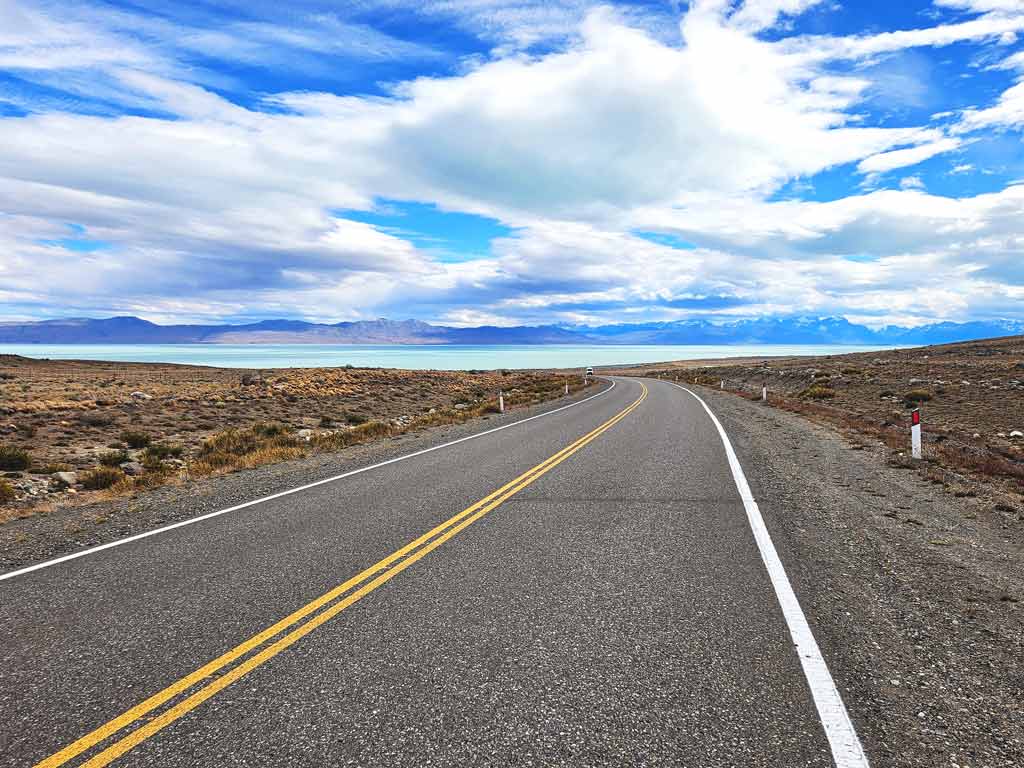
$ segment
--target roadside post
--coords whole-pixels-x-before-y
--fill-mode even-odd
[[[763,383],[762,388],[762,393],[761,400],[764,402],[768,401],[767,400],[767,385]]]
[[[569,387],[567,379],[566,378],[564,385],[564,394],[567,395],[569,394]]]
[[[725,383],[724,379],[720,381],[720,390],[724,390],[725,386],[724,388]]]
[[[922,459],[922,441],[920,409],[916,408],[912,412],[912,425],[911,429],[912,445],[912,457],[915,459]]]
[[[499,389],[499,413],[504,413],[505,408],[504,407],[503,392]]]

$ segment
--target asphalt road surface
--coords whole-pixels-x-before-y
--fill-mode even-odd
[[[0,765],[253,766],[673,765],[678,766],[866,766],[827,672],[800,641],[800,606],[786,600],[758,539],[718,428],[699,400],[669,382],[617,379],[615,387],[585,403],[444,448],[0,581]]]

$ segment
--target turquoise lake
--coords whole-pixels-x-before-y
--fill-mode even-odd
[[[213,344],[151,345],[120,344],[96,345],[0,344],[0,354],[14,354],[37,358],[173,363],[242,368],[321,367],[343,366],[455,370],[513,368],[559,368],[646,363],[741,356],[760,357],[787,355],[824,355],[877,350],[885,347],[837,345],[648,345],[616,346],[572,345],[413,345]]]

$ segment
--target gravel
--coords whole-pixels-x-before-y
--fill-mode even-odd
[[[981,499],[957,498],[914,473],[886,466],[887,450],[858,438],[851,441],[831,429],[736,396],[700,389],[732,438],[788,572],[827,659],[832,659],[839,687],[875,765],[977,768],[1024,766],[1024,720],[1020,717],[1024,685],[1024,612],[1024,550],[1019,517],[1015,526]]]

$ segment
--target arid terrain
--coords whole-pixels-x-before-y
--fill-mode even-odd
[[[849,435],[881,441],[889,448],[889,465],[917,470],[958,496],[984,495],[995,515],[1012,522],[1019,532],[1024,514],[1024,337],[1017,337],[839,356],[692,361],[624,369],[620,373],[662,377],[760,399],[763,385],[768,389],[768,407],[779,407],[840,428]],[[924,460],[918,463],[910,460],[910,413],[917,407],[923,415]]]
[[[566,380],[573,392],[583,386],[579,379],[541,373],[489,371],[453,372],[353,368],[246,370],[179,365],[39,360],[0,354],[0,522],[73,502],[78,504],[111,494],[133,493],[146,488],[327,451],[438,424],[456,423],[498,411],[498,393],[503,390],[506,409],[527,405],[563,395]]]

